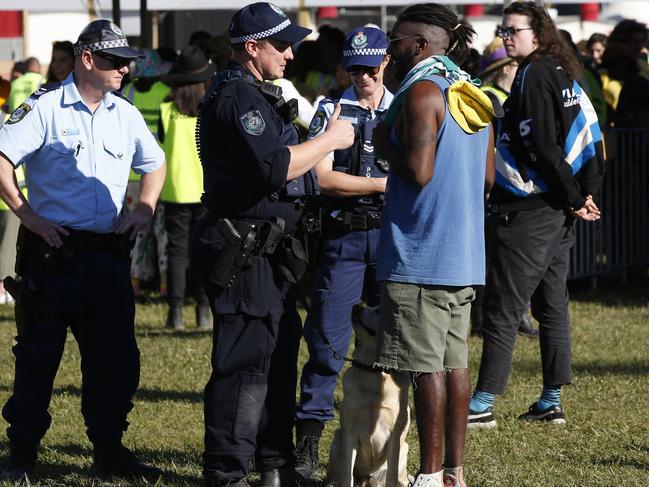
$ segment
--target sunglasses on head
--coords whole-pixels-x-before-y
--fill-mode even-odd
[[[97,52],[92,53],[98,57],[104,59],[110,63],[113,69],[120,69],[124,67],[129,66],[132,60],[127,58],[123,58],[103,53]]]
[[[513,36],[517,34],[518,32],[528,30],[534,30],[531,27],[527,28],[504,27],[497,27],[495,32],[496,36],[505,39]]]
[[[375,67],[361,66],[352,66],[347,69],[348,73],[352,76],[362,76],[364,73],[371,77],[376,76],[380,71],[381,65]]]

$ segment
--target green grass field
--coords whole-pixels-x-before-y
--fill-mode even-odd
[[[466,475],[469,486],[649,486],[649,278],[634,278],[627,286],[614,281],[602,283],[596,292],[574,291],[572,297],[574,384],[564,389],[563,401],[568,423],[565,427],[520,424],[516,418],[536,399],[541,387],[539,351],[537,342],[521,337],[517,344],[509,390],[496,404],[498,430],[470,432],[467,442]],[[209,375],[210,334],[193,332],[176,333],[163,328],[166,306],[159,304],[137,306],[137,334],[142,356],[141,383],[124,442],[144,459],[163,467],[170,474],[157,485],[200,485],[202,438],[202,389]],[[52,427],[43,441],[32,485],[56,486],[139,485],[143,484],[93,479],[89,473],[92,452],[80,413],[80,393],[79,352],[70,334],[56,381],[50,411],[53,418]],[[13,376],[13,357],[10,350],[14,335],[13,308],[1,306],[0,314],[0,403],[4,404],[11,391]],[[481,339],[471,338],[470,362],[474,381],[481,352]],[[410,432],[410,472],[415,473],[419,461],[414,422]],[[336,426],[335,422],[327,426],[321,452],[322,461],[326,464],[329,441]],[[0,442],[0,463],[7,456],[7,439],[3,432]],[[185,315],[194,316],[189,307]]]

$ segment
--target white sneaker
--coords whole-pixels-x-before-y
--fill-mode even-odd
[[[418,474],[413,484],[411,484],[411,487],[444,487],[443,480],[443,475],[445,471],[441,470],[435,473],[429,474]]]

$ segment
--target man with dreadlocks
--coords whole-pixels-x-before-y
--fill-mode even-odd
[[[485,283],[485,265],[483,222],[484,192],[493,182],[493,139],[489,125],[495,110],[490,98],[478,89],[474,80],[457,66],[468,53],[467,43],[475,31],[459,23],[454,13],[437,3],[411,6],[400,15],[392,31],[390,50],[397,76],[402,82],[386,117],[386,123],[374,132],[375,149],[391,163],[379,247],[377,279],[385,281],[382,293],[377,365],[388,370],[406,370],[412,373],[420,449],[420,469],[414,487],[465,486],[462,469],[470,387],[467,359],[467,337],[471,302],[475,296],[473,286]]]

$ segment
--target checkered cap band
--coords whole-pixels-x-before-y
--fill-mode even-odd
[[[229,43],[233,45],[245,43],[249,40],[255,40],[267,38],[283,30],[292,24],[288,18],[281,23],[274,27],[258,33],[250,34],[245,35],[231,38]]]
[[[128,42],[126,38],[121,38],[123,39],[108,40],[95,43],[79,45],[74,47],[74,56],[79,55],[85,51],[93,52],[110,48],[129,47]]]
[[[387,49],[383,48],[384,49],[374,48],[365,48],[367,49],[351,50],[343,50],[343,57],[358,56],[370,56],[387,55]]]

